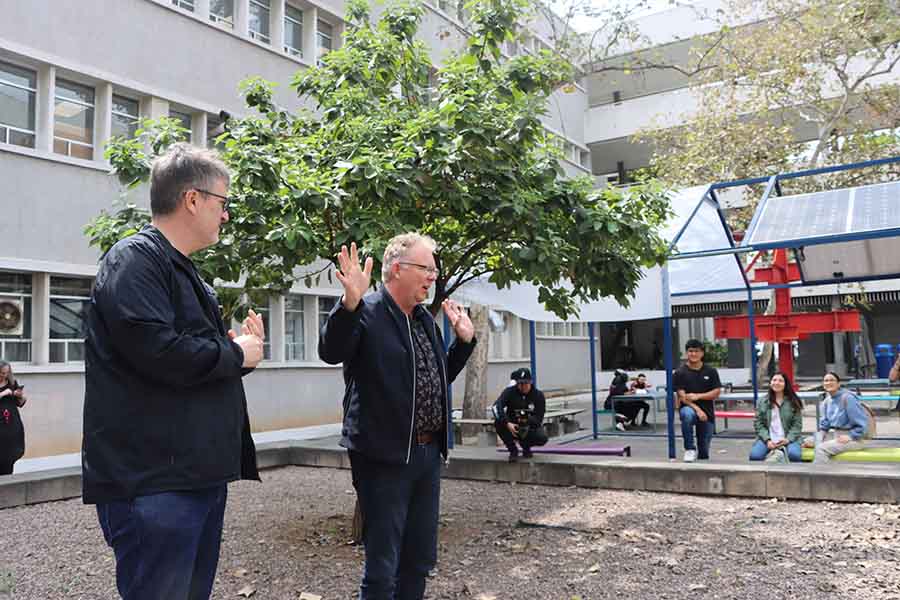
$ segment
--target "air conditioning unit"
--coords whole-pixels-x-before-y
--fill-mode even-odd
[[[24,301],[20,298],[4,297],[0,295],[0,335],[5,336],[19,336],[23,334],[24,330]]]

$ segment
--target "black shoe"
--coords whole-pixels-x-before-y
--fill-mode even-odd
[[[522,456],[522,457],[527,459],[533,457],[533,452],[529,449],[523,449]]]
[[[510,463],[514,463],[518,461],[518,453],[510,453],[508,457],[508,462]]]

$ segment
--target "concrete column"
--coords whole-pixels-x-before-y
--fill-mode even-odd
[[[841,377],[845,376],[848,372],[847,358],[845,354],[845,347],[847,334],[844,332],[834,332],[832,336],[834,357],[834,366],[833,370],[838,373]],[[832,298],[831,310],[841,310],[842,308],[839,297]]]
[[[249,0],[234,0],[235,3],[234,8],[234,31],[240,35],[245,37],[249,36],[248,30],[249,24]]]
[[[142,118],[147,118],[156,119],[169,116],[169,104],[167,100],[151,96],[148,96],[141,99],[140,104],[140,114]]]
[[[105,146],[111,136],[112,104],[113,88],[111,83],[102,83],[96,86],[95,91],[94,132],[94,160],[100,161],[104,159]]]
[[[280,294],[270,296],[269,305],[269,329],[266,334],[271,343],[271,361],[279,363],[285,361],[285,315],[284,311],[285,303],[285,296]]]
[[[37,105],[36,130],[36,149],[40,151],[53,152],[54,106],[56,69],[52,66],[44,65],[37,70],[37,86],[36,101]]]
[[[317,20],[318,18],[316,6],[309,6],[304,8],[303,15],[303,57],[309,64],[315,64],[317,57]]]
[[[209,20],[210,8],[210,0],[194,0],[195,14],[199,17],[205,20]]]
[[[319,330],[318,329],[318,296],[312,295],[304,295],[304,330],[305,352],[304,360],[311,361],[315,361],[319,360],[317,350]]]
[[[285,5],[285,0],[271,0],[270,9],[270,23],[271,43],[273,48],[278,51],[282,51],[284,47],[284,27]]]
[[[39,365],[45,365],[49,363],[49,334],[50,320],[49,316],[50,288],[50,275],[46,273],[33,273],[32,278],[32,305],[31,314],[32,362]]]
[[[204,112],[197,112],[192,115],[191,132],[191,141],[192,145],[203,148],[207,146],[207,127],[208,123],[207,114]]]

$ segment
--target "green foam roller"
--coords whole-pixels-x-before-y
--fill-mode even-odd
[[[884,462],[889,463],[896,462],[900,462],[900,448],[886,447],[880,447],[876,448],[869,448],[845,452],[834,457],[833,460],[853,462]],[[811,462],[814,457],[814,449],[810,448],[802,448],[802,460],[806,462]]]

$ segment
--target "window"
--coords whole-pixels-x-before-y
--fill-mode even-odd
[[[190,114],[172,110],[170,110],[169,115],[170,118],[178,120],[181,126],[187,129],[187,136],[186,141],[190,142],[192,137],[192,117]]]
[[[32,345],[31,338],[31,322],[32,280],[30,274],[0,272],[0,306],[4,307],[4,314],[7,310],[12,314],[11,321],[0,332],[0,358],[12,362],[30,362]]]
[[[111,136],[123,136],[127,138],[132,138],[138,126],[139,114],[139,105],[138,101],[133,100],[119,96],[113,94],[112,103]]]
[[[592,164],[591,163],[591,156],[590,151],[579,150],[580,165],[586,169],[591,169]]]
[[[327,319],[329,314],[339,298],[335,297],[318,297],[318,327],[320,332]]]
[[[320,60],[325,55],[333,49],[333,29],[332,25],[320,19],[317,22],[317,34],[318,54],[317,58]]]
[[[171,0],[172,5],[192,12],[194,11],[194,0]]]
[[[298,361],[305,360],[305,341],[304,312],[303,308],[304,304],[304,296],[300,295],[288,295],[285,299],[285,361]]]
[[[207,120],[207,147],[213,149],[224,150],[224,144],[220,142],[217,142],[217,138],[224,132],[224,123],[216,116],[208,115]]]
[[[251,38],[266,43],[270,43],[270,0],[249,0],[249,34]]]
[[[449,13],[452,7],[450,0],[438,0],[437,5],[439,9],[445,12]]]
[[[536,322],[535,335],[545,337],[567,337],[586,338],[588,331],[587,323],[579,322]]]
[[[50,362],[55,363],[84,361],[84,339],[87,313],[90,303],[91,279],[60,277],[50,277],[50,308],[49,317],[50,323],[49,342]]]
[[[34,148],[35,142],[36,73],[32,71],[0,62],[0,142]]]
[[[303,15],[302,11],[290,5],[285,4],[284,31],[284,51],[290,55],[302,57],[303,38],[302,34],[303,24]]]
[[[210,0],[210,10],[209,19],[213,22],[228,29],[233,29],[234,25],[234,0]]]
[[[89,160],[93,160],[94,90],[89,87],[57,79],[54,116],[55,120],[54,131],[54,152],[65,155]]]

